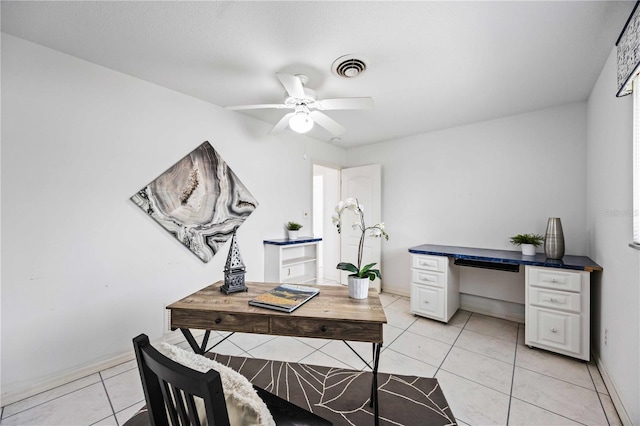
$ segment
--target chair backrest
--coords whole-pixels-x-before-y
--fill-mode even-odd
[[[150,345],[148,337],[142,334],[133,339],[134,347],[151,424],[157,426],[185,426],[190,425],[201,426],[199,411],[196,406],[195,396],[203,399],[207,423],[211,426],[229,426],[229,421],[220,374],[214,370],[203,373],[188,368],[166,357]]]

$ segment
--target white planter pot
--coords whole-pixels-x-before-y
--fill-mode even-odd
[[[368,297],[369,283],[370,282],[369,278],[359,278],[355,276],[348,276],[348,288],[350,297],[356,299],[364,299]]]
[[[288,230],[288,238],[291,240],[297,239],[298,237],[299,231],[297,230]]]
[[[526,256],[535,256],[536,254],[536,246],[532,244],[521,244],[522,254]]]

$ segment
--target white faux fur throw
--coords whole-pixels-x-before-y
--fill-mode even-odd
[[[162,342],[155,345],[156,349],[170,359],[194,370],[204,373],[212,369],[220,373],[224,393],[231,426],[275,426],[275,423],[266,405],[258,395],[249,380],[232,369],[208,358],[166,343]]]

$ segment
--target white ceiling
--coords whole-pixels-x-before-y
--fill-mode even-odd
[[[433,2],[353,1],[221,2],[153,2],[101,1],[95,2],[1,1],[2,31],[221,106],[281,102],[285,93],[274,73],[306,74],[310,78],[307,86],[317,91],[319,98],[372,96],[377,108],[366,111],[330,111],[326,113],[348,129],[335,144],[346,147],[378,142],[587,99],[599,73],[633,7],[634,1],[464,2],[453,1]],[[331,74],[332,61],[345,54],[360,54],[369,60],[370,68],[358,78],[344,79]],[[244,113],[274,124],[287,110],[258,110]],[[315,127],[310,136],[326,141],[332,136]]]

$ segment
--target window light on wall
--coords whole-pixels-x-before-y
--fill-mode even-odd
[[[626,23],[616,44],[617,50],[617,76],[618,84],[616,96],[621,97],[633,93],[633,208],[632,213],[633,223],[632,234],[633,242],[629,245],[634,248],[640,249],[640,75],[640,30],[640,12],[638,8],[640,1],[637,1]]]
[[[633,230],[633,238],[632,247],[640,249],[640,219],[639,215],[640,209],[640,79],[637,75],[633,80],[633,155]]]

